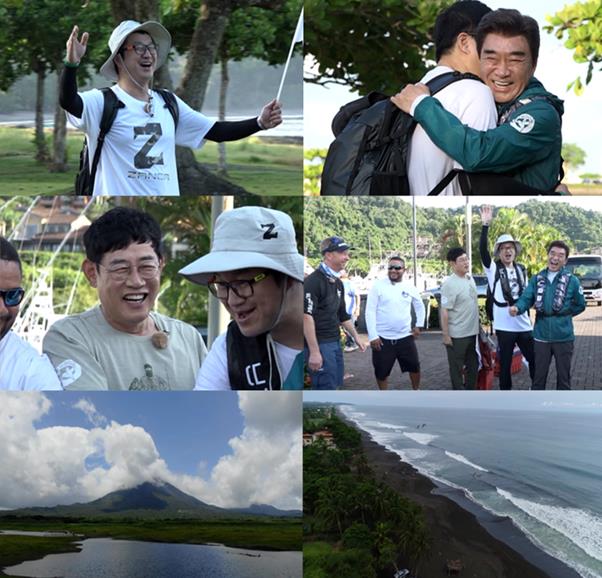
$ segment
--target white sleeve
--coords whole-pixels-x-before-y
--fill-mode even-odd
[[[425,325],[425,318],[426,312],[422,298],[417,288],[413,286],[413,291],[411,292],[412,302],[415,311],[416,317],[416,326],[419,328],[423,328]]]
[[[478,130],[485,130],[497,127],[497,120],[498,116],[497,111],[491,90],[484,84],[478,81],[468,79],[458,82],[458,88],[462,87],[463,94],[463,98],[459,101],[462,105],[457,115],[463,124]],[[466,98],[466,95],[471,95],[473,98]]]
[[[25,377],[24,390],[54,390],[62,391],[63,389],[54,368],[46,355],[42,355],[33,359]]]
[[[194,390],[231,390],[228,374],[226,344],[226,333],[222,333],[214,342],[208,354],[205,358],[197,374]]]
[[[178,106],[179,116],[178,125],[175,136],[177,145],[199,148],[202,146],[205,136],[215,123],[215,121],[208,118],[201,113],[194,110],[178,97],[176,96]]]
[[[368,294],[365,312],[365,317],[368,334],[369,341],[375,340],[378,337],[376,325],[376,313],[378,298],[378,287],[376,281],[372,286]]]

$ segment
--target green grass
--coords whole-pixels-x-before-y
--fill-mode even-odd
[[[79,536],[44,538],[40,537],[0,535],[0,576],[8,576],[1,571],[2,567],[15,565],[24,561],[39,559],[48,554],[78,551],[78,546],[74,543],[85,538],[110,537],[116,539],[171,543],[203,544],[208,543],[219,543],[228,546],[248,549],[281,551],[301,550],[302,536],[302,519],[282,519],[270,518],[260,519],[238,518],[212,521],[196,520],[82,520],[46,519],[0,520],[0,528],[5,529],[33,531],[67,531]]]
[[[303,151],[301,144],[284,144],[280,142],[268,142],[255,136],[250,138],[226,144],[229,179],[253,193],[264,195],[301,195],[303,163],[302,157]],[[79,165],[79,154],[83,140],[82,133],[69,131],[67,141],[69,171],[65,173],[50,173],[46,165],[36,162],[34,157],[33,130],[10,127],[0,127],[0,195],[57,194],[72,192],[75,175]],[[218,157],[218,148],[216,143],[206,143],[204,147],[195,153],[196,158],[215,173]],[[49,147],[51,147],[51,137],[48,131]]]

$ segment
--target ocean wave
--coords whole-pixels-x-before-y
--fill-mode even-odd
[[[594,559],[602,561],[602,519],[591,513],[581,509],[547,505],[514,496],[509,492],[498,488],[497,492],[515,506],[540,522],[555,530],[563,535]]]
[[[385,429],[389,429],[397,431],[398,430],[407,429],[407,426],[391,424],[383,422],[377,421],[371,421],[370,424],[371,425]]]
[[[489,472],[489,470],[475,464],[462,455],[453,453],[446,450],[445,453],[447,456],[455,460],[471,467],[479,471],[484,472]]]
[[[427,445],[439,437],[438,435],[429,434],[423,433],[414,433],[404,432],[403,435],[422,445]]]

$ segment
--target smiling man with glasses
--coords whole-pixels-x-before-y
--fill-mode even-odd
[[[21,286],[22,280],[22,271],[20,259],[16,250],[5,238],[0,237],[0,390],[62,390],[61,386],[53,367],[45,356],[40,356],[34,348],[14,333],[11,329],[19,312],[19,308],[24,296],[24,291]]]
[[[258,116],[240,121],[213,121],[191,107],[171,92],[153,89],[154,73],[166,62],[171,46],[171,35],[160,23],[152,21],[141,23],[131,20],[120,23],[113,31],[108,42],[111,54],[100,69],[100,74],[116,84],[107,89],[77,92],[77,69],[86,52],[89,35],[86,31],[79,38],[79,29],[75,25],[68,39],[65,66],[61,76],[60,103],[72,125],[85,132],[88,152],[85,161],[89,169],[89,179],[78,179],[76,186],[78,194],[93,195],[180,195],[176,163],[176,145],[200,149],[206,140],[221,142],[243,139],[259,131],[273,128],[282,122],[281,104],[274,100],[265,105]],[[105,138],[101,138],[101,125],[106,112],[116,112]],[[94,155],[100,150],[97,161]]]
[[[302,291],[303,269],[303,256],[298,253],[293,222],[289,216],[280,211],[259,207],[242,207],[222,213],[215,222],[211,252],[183,268],[180,273],[194,283],[205,285],[230,313],[232,319],[226,332],[215,340],[197,378],[196,389],[209,390],[237,389],[256,390],[302,389],[303,383]]]
[[[55,323],[44,338],[44,351],[50,356],[65,389],[112,390],[189,390],[193,388],[196,374],[206,354],[206,348],[200,335],[192,326],[152,311],[159,291],[161,274],[164,264],[159,225],[149,214],[130,208],[117,207],[104,214],[91,225],[84,235],[86,257],[82,269],[91,286],[97,289],[100,305],[82,313],[68,317]]]

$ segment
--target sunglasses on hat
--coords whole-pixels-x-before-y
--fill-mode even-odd
[[[25,293],[22,288],[12,288],[14,289],[0,290],[0,296],[3,300],[6,307],[12,307],[16,306],[20,304],[23,298]]]

